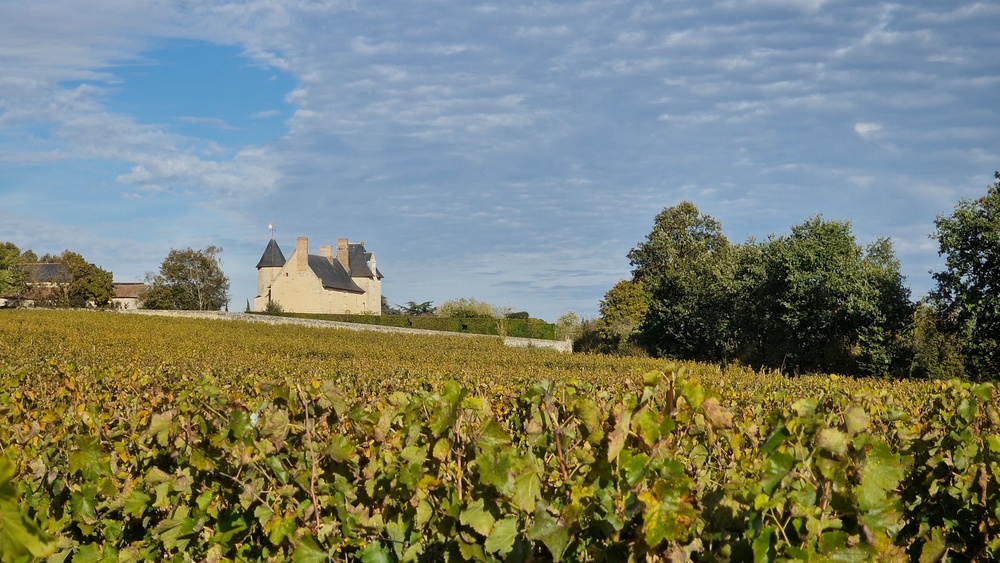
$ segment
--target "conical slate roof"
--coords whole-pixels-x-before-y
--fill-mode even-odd
[[[261,258],[256,267],[257,269],[275,267],[279,268],[285,266],[286,260],[282,252],[273,238],[272,238],[265,249]]]

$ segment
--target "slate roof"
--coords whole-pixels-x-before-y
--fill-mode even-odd
[[[266,247],[262,256],[256,267],[258,269],[269,267],[284,267],[286,260],[282,252],[274,239],[271,239]]]
[[[308,255],[308,265],[321,281],[325,288],[340,290],[358,293],[364,293],[364,290],[353,281],[348,273],[339,262],[335,260],[332,262],[327,258],[315,255]]]
[[[377,270],[373,273],[368,265],[368,263],[373,254],[366,251],[362,243],[349,244],[349,257],[350,273],[351,277],[365,277],[383,279],[383,275]]]
[[[23,265],[23,270],[29,284],[30,283],[69,283],[72,278],[71,274],[67,267],[60,263],[30,263]]]

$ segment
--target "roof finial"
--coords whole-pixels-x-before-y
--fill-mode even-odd
[[[270,230],[271,240],[274,240],[274,233],[275,229],[273,223],[269,223],[268,226],[269,232]]]

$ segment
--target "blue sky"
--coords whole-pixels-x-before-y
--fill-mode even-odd
[[[297,236],[308,236],[314,249],[343,237],[365,242],[385,276],[383,291],[393,303],[473,297],[551,320],[570,310],[592,317],[604,292],[631,271],[625,254],[648,234],[657,211],[687,199],[718,219],[733,242],[782,232],[814,215],[849,220],[861,242],[891,236],[915,299],[931,289],[929,270],[941,267],[931,234],[935,215],[949,213],[960,199],[980,196],[1000,166],[1000,41],[996,34],[1000,2],[886,2],[821,0],[526,2],[201,1],[61,0],[34,2],[0,0],[0,238],[40,253],[73,249],[128,282],[155,271],[171,248],[221,246],[235,310],[255,295],[255,265],[268,239],[269,222],[287,255]]]

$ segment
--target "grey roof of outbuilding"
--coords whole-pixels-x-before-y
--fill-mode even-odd
[[[274,239],[271,239],[266,247],[262,256],[256,267],[258,269],[268,267],[284,267],[286,260],[282,252]]]
[[[327,258],[315,255],[308,255],[308,262],[309,266],[312,270],[320,279],[325,288],[340,290],[359,293],[364,293],[364,290],[353,281],[348,273],[338,261],[331,261]]]
[[[64,264],[58,263],[29,263],[23,265],[23,269],[29,283],[67,283],[71,281],[71,274],[68,268]]]

